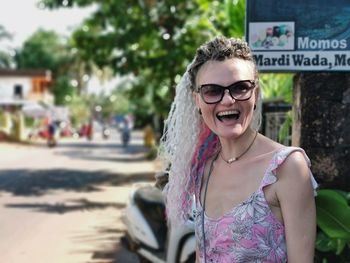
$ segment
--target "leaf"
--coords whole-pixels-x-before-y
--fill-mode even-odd
[[[341,194],[336,191],[332,190],[319,190],[316,198],[317,216],[317,223],[321,230],[325,232],[329,237],[333,238],[337,238],[344,239],[348,241],[350,240],[350,208],[347,203],[347,201]]]
[[[337,242],[337,246],[336,255],[340,255],[344,249],[346,245],[346,241],[341,239],[337,239],[336,242]]]
[[[337,244],[335,240],[330,238],[323,233],[325,232],[319,231],[321,232],[317,233],[316,242],[316,248],[318,251],[325,252],[336,251],[337,249]]]
[[[344,197],[347,201],[349,204],[350,198],[350,191],[349,193],[341,190],[333,190],[337,192]]]
[[[283,142],[286,138],[287,139],[290,134],[290,129],[292,125],[292,116],[291,111],[288,111],[286,115],[286,119],[285,120],[281,126],[279,130],[278,139],[279,137],[279,142]]]

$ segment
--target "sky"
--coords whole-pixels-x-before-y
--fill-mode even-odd
[[[13,35],[13,40],[6,45],[15,48],[19,48],[25,40],[33,34],[39,27],[48,30],[54,30],[58,33],[64,35],[69,35],[73,28],[78,26],[82,21],[86,17],[91,13],[93,9],[92,7],[83,9],[79,8],[68,9],[60,9],[52,11],[39,9],[36,5],[40,0],[0,0],[0,25],[4,26],[6,30]]]
[[[94,10],[94,7],[84,8],[64,8],[53,10],[42,10],[37,7],[38,0],[0,0],[0,25],[4,26],[6,31],[12,34],[13,39],[10,41],[1,40],[0,45],[0,49],[13,50],[21,47],[24,41],[30,37],[37,29],[42,28],[46,30],[55,30],[58,34],[67,36]],[[92,93],[109,92],[114,88],[119,79],[113,79],[109,82],[105,83],[101,83],[97,78],[94,77],[90,79],[88,86],[88,92]]]

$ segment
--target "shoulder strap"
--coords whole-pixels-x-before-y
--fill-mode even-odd
[[[197,170],[198,176],[197,174],[195,185],[195,189],[194,194],[195,192],[196,201],[199,201],[201,186],[202,188],[204,174],[205,168],[205,164],[204,164]]]
[[[311,169],[310,171],[311,164],[310,160],[303,149],[299,147],[284,147],[276,151],[272,158],[262,181],[261,188],[274,183],[278,180],[276,173],[277,168],[283,163],[290,154],[296,151],[298,151],[302,153],[306,161],[309,168],[309,173],[312,184],[314,191],[315,195],[316,193],[315,189],[319,186],[318,185],[312,174]]]

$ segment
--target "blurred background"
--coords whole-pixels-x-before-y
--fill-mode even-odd
[[[132,1],[39,1],[31,0],[24,3],[14,1],[2,4],[0,22],[0,139],[7,140],[26,141],[46,137],[49,123],[54,122],[58,130],[59,137],[84,136],[84,129],[89,123],[98,129],[105,126],[117,127],[126,115],[134,120],[132,126],[136,129],[149,129],[158,140],[175,91],[174,87],[184,72],[187,64],[192,60],[197,46],[215,35],[228,35],[242,38],[244,34],[245,1],[190,1],[186,3],[179,1],[152,1],[148,0]],[[287,104],[291,102],[292,74],[266,74],[261,77],[266,101],[275,101]],[[284,141],[288,136],[289,114],[275,115],[279,120],[278,126],[288,120],[281,131],[272,126],[267,133]],[[282,111],[288,111],[288,104]]]
[[[125,228],[121,220],[129,194],[136,184],[155,184],[155,178],[164,168],[157,158],[158,144],[168,112],[175,94],[175,88],[199,45],[217,35],[222,35],[243,38],[245,34],[246,0],[193,0],[189,1],[175,0],[10,0],[0,0],[0,262],[63,263],[140,262],[138,257],[122,244]],[[263,91],[263,121],[260,132],[286,145],[292,145],[293,73],[260,73],[260,85]],[[349,262],[349,225],[348,203],[350,199],[348,192],[339,196],[334,192],[326,192],[332,202],[321,200],[319,206],[324,205],[326,213],[317,216],[327,218],[318,225],[317,249],[320,256],[317,262]],[[346,190],[345,169],[339,171],[336,161],[346,159],[332,153],[346,152],[344,142],[339,140],[331,148],[326,140],[322,139],[324,129],[316,129],[318,136],[313,135],[318,123],[330,127],[322,111],[318,120],[307,120],[303,125],[317,142],[312,161],[316,166],[316,178],[331,188]],[[309,113],[319,107],[312,104],[319,95],[311,92],[302,102],[308,106]],[[312,82],[310,86],[324,87],[313,83],[321,80],[320,75],[300,74]],[[328,151],[319,157],[320,143]],[[339,211],[334,218],[328,212]]]

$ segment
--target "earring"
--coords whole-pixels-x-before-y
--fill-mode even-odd
[[[252,109],[256,110],[256,104],[254,104],[254,108]]]
[[[199,115],[202,115],[202,112],[200,108],[198,110]]]

